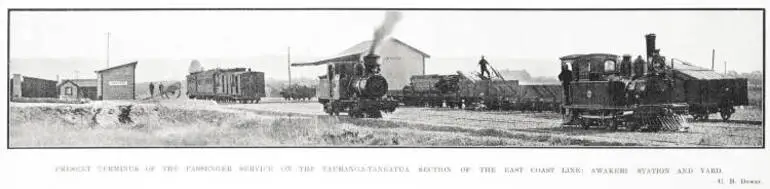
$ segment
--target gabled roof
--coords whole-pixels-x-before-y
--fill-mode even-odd
[[[367,40],[359,43],[343,51],[337,55],[330,58],[326,58],[318,61],[302,63],[292,63],[291,66],[312,66],[325,64],[333,62],[351,61],[355,61],[360,60],[361,56],[368,53],[369,49],[371,48],[372,42],[371,40]],[[410,49],[418,53],[427,58],[431,56],[395,38],[389,38],[388,40],[394,42]]]
[[[97,79],[73,79],[69,80],[63,80],[63,82],[57,86],[60,87],[67,83],[73,83],[75,86],[80,87],[97,87]]]
[[[101,70],[94,71],[97,73],[100,73],[106,71],[119,68],[130,66],[135,66],[138,62],[139,61],[135,61],[130,63],[125,64],[112,67]]]
[[[342,56],[354,54],[366,54],[371,47],[372,43],[372,40],[367,40],[369,41],[364,41],[349,48],[338,55]],[[430,55],[415,48],[411,46],[396,38],[388,38],[390,39],[385,39],[396,43],[404,46],[418,53],[427,58],[430,58]]]

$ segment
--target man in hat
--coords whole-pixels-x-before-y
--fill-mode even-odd
[[[161,97],[164,93],[164,87],[162,83],[160,83],[158,89],[159,87],[159,95],[161,95]]]
[[[572,71],[571,71],[566,63],[562,63],[562,67],[561,72],[558,76],[559,79],[562,83],[565,101],[565,104],[570,104],[568,96],[569,94],[569,84],[572,79]]]
[[[149,85],[149,91],[151,95],[151,97],[154,97],[154,84],[151,82]]]
[[[479,62],[481,72],[481,76],[484,76],[484,73],[486,73],[486,77],[488,78],[492,77],[491,76],[490,72],[489,72],[487,67],[489,63],[486,61],[484,56],[482,56],[480,61]]]

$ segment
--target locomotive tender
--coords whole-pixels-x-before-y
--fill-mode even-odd
[[[258,72],[245,68],[220,69],[219,68],[209,70],[194,72],[186,76],[187,88],[187,94],[190,99],[201,99],[214,100],[224,102],[251,103],[258,103],[265,94],[265,81],[263,72]]]
[[[694,111],[696,117],[714,109],[720,110],[726,120],[734,110],[732,106],[748,104],[745,79],[731,79],[709,80],[694,78],[688,78],[686,73],[676,69],[673,59],[670,65],[666,64],[666,60],[655,47],[655,34],[646,34],[647,60],[642,59],[640,55],[633,63],[628,55],[621,57],[611,54],[580,54],[561,57],[562,71],[568,75],[565,84],[567,89],[563,114],[565,125],[573,124],[581,126],[586,129],[592,126],[602,126],[612,129],[623,127],[629,130],[636,130],[640,129],[652,131],[664,130],[678,130],[686,122],[682,116]],[[708,87],[718,87],[715,89],[708,89]]]

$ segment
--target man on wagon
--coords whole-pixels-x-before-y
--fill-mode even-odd
[[[484,73],[486,73],[486,78],[491,78],[491,76],[490,72],[489,72],[487,67],[489,63],[486,61],[484,56],[482,56],[480,61],[479,62],[480,67],[481,71],[481,76],[484,76]]]

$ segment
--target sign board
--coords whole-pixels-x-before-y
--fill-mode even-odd
[[[111,86],[120,86],[127,85],[127,81],[110,81],[107,83]]]

